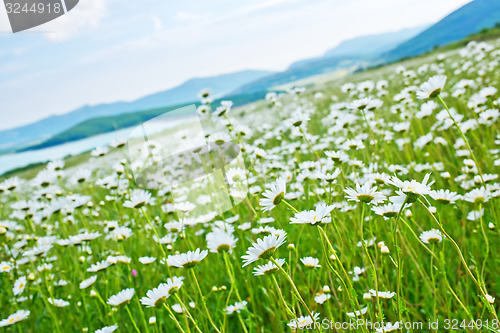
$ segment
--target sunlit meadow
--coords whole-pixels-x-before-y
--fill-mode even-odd
[[[205,196],[173,203],[170,183],[162,182],[160,190],[140,189],[134,181],[134,171],[141,167],[141,161],[127,161],[123,140],[93,151],[90,159],[75,166],[66,166],[64,161],[53,161],[30,180],[13,176],[0,183],[0,277],[1,331],[18,332],[285,332],[293,330],[371,332],[412,331],[499,331],[496,297],[500,294],[498,239],[500,147],[499,122],[500,50],[495,43],[471,43],[465,48],[358,73],[341,81],[307,88],[294,88],[285,93],[269,93],[265,100],[233,110],[229,101],[217,108],[211,106],[207,91],[198,112],[226,126],[229,136],[213,134],[213,142],[235,142],[242,148],[246,169],[226,169],[228,179],[248,179],[246,199],[223,214],[212,213],[179,219],[178,212],[186,214],[211,200]],[[359,320],[380,325],[338,326]],[[229,194],[241,197],[243,192],[237,189]],[[423,329],[409,324],[423,322]],[[430,321],[440,325],[429,328]]]

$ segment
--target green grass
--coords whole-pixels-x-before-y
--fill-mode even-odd
[[[441,205],[427,195],[403,210],[400,218],[385,219],[372,211],[370,205],[348,201],[344,190],[362,183],[376,172],[388,177],[396,174],[400,179],[421,181],[431,171],[432,189],[447,189],[464,195],[482,186],[477,179],[478,171],[464,169],[466,157],[454,146],[461,135],[454,125],[442,130],[436,116],[443,108],[438,106],[430,117],[419,119],[415,115],[424,103],[411,91],[402,103],[393,98],[409,87],[418,86],[436,73],[434,69],[416,71],[422,64],[434,64],[448,76],[442,96],[447,104],[473,123],[487,109],[498,109],[498,92],[479,108],[467,107],[471,96],[488,86],[500,89],[500,75],[495,66],[485,66],[499,59],[491,52],[481,59],[463,59],[454,50],[441,62],[433,54],[402,62],[416,76],[408,77],[395,73],[396,64],[359,73],[345,79],[316,86],[299,95],[281,95],[274,106],[264,100],[242,107],[227,115],[232,129],[245,124],[253,133],[242,138],[233,131],[232,139],[246,148],[243,154],[252,183],[263,190],[281,176],[287,177],[287,198],[269,212],[262,211],[259,202],[263,195],[258,191],[209,222],[187,226],[185,232],[168,231],[163,225],[179,218],[161,207],[176,200],[168,191],[150,190],[155,200],[142,210],[123,207],[134,189],[132,165],[126,165],[118,191],[97,185],[98,181],[115,174],[114,165],[125,156],[118,150],[96,160],[87,154],[69,159],[47,196],[37,184],[25,182],[16,190],[1,193],[0,220],[15,220],[19,228],[11,227],[0,239],[3,244],[0,261],[20,261],[23,252],[50,240],[44,236],[67,239],[84,231],[99,232],[101,236],[82,245],[64,246],[55,243],[45,256],[36,256],[33,262],[20,262],[18,268],[0,275],[0,301],[3,319],[20,309],[31,310],[29,318],[2,330],[6,332],[92,332],[104,326],[118,324],[120,332],[134,332],[136,324],[140,332],[180,332],[169,313],[170,307],[180,301],[171,295],[162,307],[146,308],[138,301],[170,276],[185,276],[184,283],[177,295],[184,303],[195,302],[197,307],[188,309],[202,332],[214,331],[197,289],[199,284],[216,327],[224,332],[287,332],[290,320],[308,313],[307,308],[320,314],[320,322],[325,319],[340,323],[350,321],[347,313],[366,307],[365,321],[422,322],[424,330],[409,328],[410,332],[428,331],[453,332],[446,320],[457,320],[458,331],[474,331],[459,325],[471,325],[471,318],[496,331],[498,323],[474,281],[479,281],[481,289],[497,299],[500,294],[499,273],[498,178],[488,181],[491,197],[484,203],[459,200],[455,204]],[[241,258],[254,241],[267,235],[237,228],[247,222],[258,229],[260,219],[273,217],[275,221],[267,225],[287,232],[286,242],[275,251],[274,258],[285,258],[284,271],[271,276],[254,276],[251,269],[268,262],[264,258],[244,268]],[[220,222],[234,219],[234,237],[239,239],[231,254],[212,253],[190,270],[164,266],[160,261],[165,256],[208,247],[204,236],[214,228],[231,229]],[[465,133],[484,175],[497,175],[499,120],[480,124]],[[330,222],[321,225],[329,241],[319,234],[318,226],[289,223],[295,211],[313,210],[320,201],[334,205]],[[378,95],[379,91],[343,93],[340,86],[347,82],[359,83],[369,79],[389,81],[387,93]],[[368,114],[368,123],[360,112],[344,108],[342,103],[349,103],[367,96],[382,99],[383,105]],[[74,195],[89,196],[89,204],[74,209],[50,210],[55,199]],[[110,307],[105,300],[126,288],[135,288],[135,295],[127,306]],[[97,273],[86,272],[90,265],[120,254],[130,258],[130,264],[119,262]],[[418,238],[422,232],[440,228],[451,236],[436,244],[423,244]],[[287,125],[291,115],[298,110],[311,110],[310,121],[299,130]],[[108,239],[107,220],[129,228],[132,234],[124,239]],[[33,200],[42,206],[32,205],[35,218],[25,217],[10,206],[20,200]],[[475,80],[477,85],[461,97],[452,97],[453,86],[464,78]],[[29,299],[18,302],[12,291],[15,280],[33,274],[21,296]],[[325,151],[342,150],[350,159],[344,163],[330,164]],[[314,177],[325,169],[342,171],[331,184]],[[195,326],[186,315],[173,313],[184,331],[196,332]],[[240,300],[249,302],[245,310],[225,316],[224,308]],[[371,289],[397,293],[390,299],[362,298]],[[156,232],[162,237],[172,233],[178,240],[161,247],[152,239]],[[397,188],[387,182],[372,185],[387,196],[395,196]],[[87,181],[75,184],[72,180],[78,169],[90,170],[92,175]],[[321,268],[307,268],[299,259],[308,256],[318,258]],[[81,290],[79,283],[94,274],[98,276],[95,286]],[[419,149],[414,144],[429,133],[446,144],[433,140]],[[70,306],[59,308],[46,303],[49,297],[67,300]],[[361,140],[365,148],[350,149],[342,144],[349,139]],[[456,73],[455,67],[471,60],[473,71]],[[471,211],[485,208],[482,218],[473,221],[467,218]],[[409,130],[396,132],[393,125],[409,121]],[[314,297],[324,293],[331,296],[324,304],[315,303]],[[144,256],[156,257],[151,265],[142,265],[137,259]],[[14,244],[24,238],[28,244],[16,255]],[[357,243],[376,237],[375,245],[364,248]],[[356,266],[365,269],[356,280],[351,273]],[[434,216],[427,211],[427,200],[437,209]],[[38,169],[15,174],[31,178]],[[53,265],[49,272],[38,269],[45,262]],[[381,253],[378,242],[384,242],[390,253]],[[295,297],[291,279],[306,306]],[[256,147],[264,149],[268,156],[257,157]],[[428,329],[429,322],[437,322],[440,328]],[[150,316],[156,316],[156,325],[147,324]],[[350,332],[375,331],[358,327]],[[195,202],[192,191],[187,191],[188,200]],[[60,279],[69,282],[64,286],[55,285]],[[477,75],[479,68],[486,70],[481,76]],[[468,275],[464,261],[474,278]],[[329,259],[333,251],[337,260]]]

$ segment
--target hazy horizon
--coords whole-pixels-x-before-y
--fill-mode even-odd
[[[150,0],[132,4],[120,3],[116,0],[87,0],[79,4],[72,12],[47,24],[26,33],[0,34],[0,41],[4,45],[0,51],[0,86],[3,104],[0,130],[22,126],[53,115],[64,114],[83,106],[134,100],[153,93],[173,88],[192,78],[215,76],[245,70],[261,70],[282,71],[295,61],[318,56],[346,40],[361,36],[391,32],[433,23],[470,1],[445,0],[435,4],[428,0],[418,2],[407,0],[384,0],[375,4],[367,0],[333,1],[276,0],[245,4],[219,0],[210,5],[193,0],[182,3],[156,3]],[[0,11],[0,32],[6,30],[6,16],[3,7]]]

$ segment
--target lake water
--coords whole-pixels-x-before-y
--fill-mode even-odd
[[[46,162],[53,160],[62,159],[70,155],[76,155],[93,149],[97,147],[109,145],[114,139],[121,138],[127,138],[135,127],[133,127],[94,136],[80,140],[67,143],[43,149],[3,155],[0,155],[0,176],[8,171],[35,163]],[[154,134],[170,128],[175,127],[185,122],[190,120],[190,118],[179,119],[164,121],[148,122],[148,134]]]

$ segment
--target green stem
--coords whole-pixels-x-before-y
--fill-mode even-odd
[[[280,299],[282,304],[283,304],[286,311],[291,318],[295,318],[296,316],[294,312],[289,308],[284,298],[278,283],[273,273],[272,276],[271,276]]]
[[[459,126],[449,110],[449,109],[447,105],[441,97],[440,95],[436,96],[446,110],[449,116],[452,120],[455,126],[458,130],[460,134],[466,145],[466,146],[470,153],[472,158],[474,161],[478,170],[481,180],[483,186],[485,186],[485,182],[483,178],[482,172],[479,164],[475,156],[467,139]]]
[[[287,200],[282,199],[281,202],[282,202],[294,211],[295,213],[299,213],[299,212],[296,208],[286,201]]]
[[[230,295],[232,290],[234,290],[236,294],[237,298],[239,302],[242,302],[242,299],[240,295],[236,286],[236,281],[234,277],[234,273],[230,262],[228,256],[228,254],[225,250],[223,253],[225,263],[231,282],[231,288]],[[239,313],[240,312],[237,312],[237,316],[239,320],[244,332],[248,333],[248,331]]]
[[[489,245],[488,237],[487,237],[484,226],[483,217],[481,213],[482,208],[482,204],[480,202],[479,206],[480,222],[481,231],[485,242],[486,247],[486,251],[485,256],[483,260],[481,271],[481,278],[483,282],[484,287],[485,285],[485,271],[486,263],[488,259],[490,250]]]
[[[467,273],[470,277],[479,290],[485,301],[485,303],[497,321],[499,320],[496,313],[495,309],[491,306],[487,300],[486,293],[481,286],[479,281],[478,281],[470,270],[467,264],[460,248],[453,238],[448,234],[440,222],[436,218],[434,215],[422,201],[419,198],[418,200],[420,203],[427,211],[431,215],[433,219],[436,223],[441,231],[452,244],[455,248],[464,267]]]
[[[177,300],[184,309],[185,309],[187,317],[188,317],[195,326],[196,330],[201,333],[203,333],[202,332],[198,326],[196,322],[192,316],[186,305],[183,302],[177,293],[176,292],[175,296]]]
[[[179,322],[176,318],[175,316],[169,307],[165,304],[163,304],[165,308],[166,308],[169,313],[170,317],[173,319],[177,326],[180,330],[182,333],[186,333],[185,332]]]
[[[315,155],[319,162],[321,160],[319,154],[315,151],[310,142],[307,138],[306,134],[300,126],[299,127],[300,132],[303,134],[304,139],[308,145],[311,150]]]
[[[142,333],[141,332],[138,327],[132,315],[128,306],[129,305],[125,305],[125,308],[132,322],[135,329],[138,333]]]
[[[170,269],[167,263],[166,262],[167,256],[162,244],[160,242],[160,238],[158,233],[156,229],[151,222],[151,221],[144,207],[141,207],[142,212],[145,217],[147,222],[152,229],[157,239],[158,245],[159,246],[162,253],[163,257],[165,261],[165,264],[167,268],[168,275],[171,277]]]
[[[350,302],[353,309],[358,309],[361,314],[361,309],[360,305],[358,301],[349,277],[344,268],[339,258],[335,259],[339,262],[344,275],[346,276],[348,282],[348,286],[346,283],[337,271],[332,265],[329,260],[329,256],[325,247],[324,240],[326,241],[332,254],[336,255],[336,254],[325,232],[320,225],[316,225],[319,227],[317,229],[320,237],[322,246],[327,262],[329,268],[337,277],[341,282],[343,286],[344,290],[347,290],[347,294]],[[363,333],[367,329],[362,325]]]
[[[205,297],[204,297],[200,287],[196,276],[193,270],[194,269],[190,269],[191,274],[193,279],[194,280],[199,294],[201,298],[204,309],[212,326],[215,330],[216,332],[221,333],[219,329],[217,328],[212,319],[207,306],[206,304]]]
[[[270,259],[278,268],[290,283],[294,292],[299,300],[300,303],[302,304],[309,314],[311,319],[315,324],[316,322],[313,314],[303,299],[298,290],[295,284],[291,278],[288,274],[277,262],[273,257],[270,257]],[[314,326],[316,329],[316,324]]]
[[[368,251],[368,248],[367,243],[364,239],[363,231],[364,221],[364,204],[362,204],[362,210],[360,224],[360,233],[362,246],[369,261],[372,269],[373,270],[373,274],[375,286],[375,288],[378,293],[378,278],[375,265],[374,264]],[[380,322],[383,322],[383,318],[382,309],[380,303],[380,299],[377,294],[376,300],[379,317]]]
[[[400,321],[402,320],[400,302],[401,304],[401,289],[402,271],[401,266],[402,264],[400,252],[400,247],[399,247],[397,238],[398,228],[397,226],[401,217],[402,212],[408,200],[408,196],[406,196],[405,200],[402,205],[398,213],[397,219],[394,224],[393,236],[393,240],[396,252],[397,260],[397,298],[398,296],[397,304],[398,320]]]

